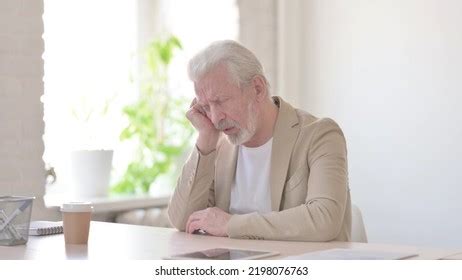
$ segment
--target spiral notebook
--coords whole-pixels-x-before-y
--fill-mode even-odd
[[[55,222],[49,221],[33,221],[30,223],[29,234],[29,235],[38,236],[45,235],[58,234],[63,233],[63,228],[62,221]]]

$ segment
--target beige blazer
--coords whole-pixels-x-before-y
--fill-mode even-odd
[[[344,135],[338,125],[332,119],[319,119],[301,110],[295,109],[279,97],[273,97],[279,107],[279,111],[274,131],[271,158],[270,185],[272,212],[264,214],[254,213],[239,215],[233,215],[228,224],[228,235],[233,238],[309,241],[349,241],[351,229],[351,207],[348,183],[347,152]],[[204,156],[195,148],[184,166],[176,188],[169,205],[168,214],[172,225],[183,232],[189,216],[196,211],[215,206],[229,213],[231,186],[235,175],[238,149],[223,137],[218,142],[216,150]]]

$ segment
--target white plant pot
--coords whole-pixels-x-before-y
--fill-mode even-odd
[[[71,157],[71,193],[73,198],[87,198],[108,196],[111,169],[112,168],[113,150],[80,150],[72,152]]]

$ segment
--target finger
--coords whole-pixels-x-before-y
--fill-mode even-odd
[[[190,228],[188,232],[189,233],[193,234],[196,230],[198,230],[202,229],[202,225],[201,221],[195,221],[190,224]]]
[[[191,108],[192,109],[204,115],[205,115],[206,112],[205,111],[203,107],[203,106],[198,103],[194,104]]]
[[[193,232],[194,234],[195,229],[193,227],[194,224],[201,223],[201,220],[199,219],[192,219],[188,226],[187,231],[187,232],[192,234]]]
[[[203,215],[203,210],[198,210],[200,211],[193,212],[189,217],[186,225],[185,230],[188,230],[189,228],[189,226],[192,221],[199,220]]]
[[[206,209],[202,210],[200,210],[193,212],[190,216],[190,218],[196,218],[194,219],[200,218],[204,216],[205,212]]]
[[[198,104],[196,104],[190,108],[186,113],[187,118],[190,120],[194,119],[196,117],[194,116],[207,117],[206,114],[206,113],[203,108]]]
[[[188,219],[187,223],[186,224],[185,231],[189,233],[189,229],[190,225],[193,221],[197,220],[197,218],[195,218],[191,215]]]
[[[194,106],[196,103],[197,105],[197,98],[194,98],[191,103],[190,106],[190,108]]]

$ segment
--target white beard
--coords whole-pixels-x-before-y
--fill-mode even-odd
[[[248,107],[248,120],[245,128],[240,126],[237,122],[230,120],[224,120],[218,124],[217,129],[222,130],[232,127],[236,127],[239,131],[235,134],[227,135],[227,140],[233,145],[241,145],[247,142],[255,135],[256,131],[257,115],[257,111],[252,111],[252,103],[250,103]]]

